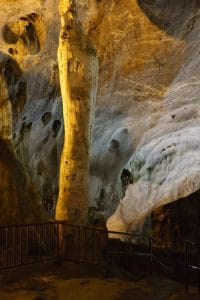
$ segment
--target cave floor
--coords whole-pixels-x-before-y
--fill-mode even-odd
[[[169,279],[158,277],[147,277],[137,281],[120,279],[120,276],[115,277],[105,278],[104,271],[98,268],[82,264],[66,263],[58,264],[51,262],[40,263],[0,272],[0,300],[7,300],[84,300],[130,300],[134,299],[139,300],[161,300],[170,299],[168,300],[200,299],[200,295],[197,294],[197,289],[191,286],[189,295],[185,295],[183,284]]]

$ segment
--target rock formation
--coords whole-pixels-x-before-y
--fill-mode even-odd
[[[77,27],[82,28],[82,35],[96,50],[99,61],[98,88],[92,134],[90,157],[89,202],[93,211],[97,210],[108,219],[108,228],[118,230],[134,230],[140,227],[149,214],[160,206],[186,197],[198,190],[200,185],[199,170],[199,79],[199,48],[200,6],[199,1],[145,0],[76,0]],[[0,50],[2,54],[0,60],[8,63],[6,70],[14,75],[6,77],[1,66],[1,99],[6,99],[9,92],[9,101],[2,102],[0,116],[8,114],[8,118],[1,118],[0,129],[5,126],[6,130],[0,130],[2,138],[8,137],[15,150],[15,155],[30,177],[33,186],[37,186],[38,198],[51,216],[54,214],[58,190],[59,167],[64,131],[58,72],[57,51],[59,43],[60,19],[57,0],[33,0],[30,5],[28,0],[2,1],[3,10],[0,10],[1,24]],[[123,169],[130,171],[130,179],[123,179]]]
[[[64,142],[60,164],[59,191],[59,195],[56,207],[56,218],[60,220],[65,220],[77,223],[87,223],[89,206],[88,200],[89,196],[88,189],[90,140],[94,108],[96,100],[96,93],[98,73],[98,61],[96,57],[96,52],[82,32],[80,25],[77,24],[76,6],[74,1],[68,0],[60,0],[59,6],[61,18],[61,28],[58,52],[58,57],[60,80],[60,85],[62,94],[63,112],[63,116],[65,128]]]
[[[146,14],[163,30],[163,25],[165,28],[165,33],[181,46],[181,61],[180,55],[176,57],[177,63],[181,62],[173,79],[160,100],[161,108],[155,125],[144,134],[133,155],[125,167],[133,174],[133,183],[128,186],[125,197],[121,201],[115,213],[110,219],[108,223],[109,227],[124,230],[137,228],[151,211],[164,204],[186,197],[199,189],[199,141],[198,142],[199,120],[198,112],[199,106],[198,92],[199,86],[199,76],[197,72],[199,60],[198,59],[197,49],[199,44],[198,39],[199,17],[199,4],[196,2],[177,2],[177,10],[183,12],[180,17],[178,26],[175,21],[179,19],[172,16],[169,21],[165,20],[165,26],[158,22],[164,15],[162,8],[161,2],[155,1],[154,9],[150,4],[144,3],[140,6]],[[172,2],[166,0],[166,17],[175,8]],[[168,71],[163,66],[164,72]]]

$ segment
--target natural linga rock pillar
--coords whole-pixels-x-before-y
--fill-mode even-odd
[[[77,21],[76,14],[76,8],[75,1],[71,0],[60,0],[59,8],[61,19],[61,27],[58,51],[58,58],[60,82],[63,106],[64,130],[65,130],[63,151],[61,156],[60,169],[59,193],[56,210],[56,219],[79,223],[86,223],[88,216],[88,180],[89,152],[90,144],[91,122],[96,95],[97,80],[98,72],[98,62],[95,51],[89,43]]]

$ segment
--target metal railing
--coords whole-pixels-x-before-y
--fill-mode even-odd
[[[150,272],[152,275],[154,267],[153,266],[154,262],[160,266],[165,272],[170,272],[170,268],[164,263],[168,257],[168,253],[166,253],[165,249],[162,248],[160,243],[156,241],[153,237],[150,236],[146,242],[147,243],[144,243],[144,235],[136,232],[131,233],[123,232],[112,231],[108,231],[108,236],[112,239],[116,238],[120,238],[120,239],[130,243],[132,247],[131,247],[128,252],[127,249],[117,249],[119,250],[113,249],[107,249],[107,257],[114,256],[120,256],[139,257],[148,258],[149,260],[150,268]],[[142,242],[143,246],[142,248],[136,243],[133,242],[136,240],[140,240],[140,242]],[[163,261],[158,254],[158,250],[159,248],[159,252],[163,257]],[[143,245],[146,244],[146,247]],[[109,264],[108,266],[109,269]],[[108,262],[109,263],[109,259]]]
[[[198,273],[198,290],[200,294],[200,246],[198,243],[188,240],[186,240],[185,245],[185,293],[188,293],[189,281],[189,270],[197,271]],[[195,264],[190,261],[192,259],[194,260],[195,257],[198,261]]]
[[[151,264],[151,275],[153,272],[153,262],[155,261],[164,271],[168,273],[170,272],[170,268],[162,261],[165,260],[165,261],[167,260],[169,256],[167,252],[162,247],[161,243],[160,243],[157,241],[151,236],[149,239],[150,256]],[[156,250],[157,252],[159,251],[164,258],[163,260],[157,255],[155,254]]]
[[[25,224],[14,225],[4,226],[0,226],[0,269],[3,269],[16,266],[32,263],[38,261],[55,257],[58,255],[59,247],[58,235],[59,231],[59,223],[55,222],[47,222],[49,223]]]
[[[126,232],[112,231],[108,231],[108,238],[109,236],[106,255],[106,271],[107,275],[110,275],[111,268],[113,263],[118,265],[130,273],[135,273],[138,265],[141,261],[145,261],[146,257],[149,261],[150,254],[149,251],[149,247],[142,247],[137,244],[138,241],[144,240],[144,236],[142,234],[135,232],[130,233]],[[138,259],[139,256],[142,259]],[[137,258],[137,261],[134,259]]]
[[[62,233],[64,241],[64,249],[61,250],[66,258],[68,260],[76,262],[83,262],[95,265],[102,266],[106,266],[106,253],[108,241],[108,230],[99,229],[94,227],[85,226],[81,226],[64,222],[61,222],[63,231]]]
[[[139,251],[135,248],[136,246],[136,244],[132,242],[137,239],[143,239],[144,237],[143,235],[135,232],[131,233],[114,231],[108,231],[108,234],[109,240],[119,239],[123,242],[129,243],[132,246],[130,250],[129,251],[121,249],[118,250],[114,249],[109,249],[109,247],[107,247],[107,254],[110,255],[122,255],[126,254],[131,255],[146,256],[150,256],[150,253],[148,252],[137,252]]]
[[[110,258],[114,256],[126,256],[128,261],[133,256],[148,258],[150,266],[151,274],[153,269],[153,263],[155,262],[161,266],[165,271],[169,270],[165,263],[160,258],[155,251],[160,245],[151,237],[149,238],[145,247],[139,247],[132,242],[136,239],[140,239],[143,243],[144,238],[143,234],[112,231],[86,226],[81,226],[61,221],[54,221],[50,222],[33,224],[24,224],[4,226],[0,226],[0,269],[18,266],[44,260],[55,258],[61,254],[66,260],[77,262],[83,262],[104,267],[108,270]],[[114,237],[126,242],[130,247],[124,247],[125,243],[121,242],[119,249],[115,248],[109,247],[110,243],[109,241],[114,240]],[[163,249],[160,248],[160,252],[164,253]]]
[[[147,257],[149,261],[151,273],[153,273],[153,266],[154,262],[167,272],[170,272],[170,268],[165,264],[169,255],[153,237],[150,237],[145,247],[140,247],[132,242],[139,238],[142,242],[144,238],[143,234],[112,231],[86,226],[81,226],[61,221],[52,221],[52,222],[29,224],[24,224],[4,226],[0,226],[0,269],[4,269],[32,263],[44,260],[55,258],[60,255],[64,256],[66,260],[77,262],[83,262],[104,267],[109,271],[109,261],[112,256],[126,256],[128,261],[131,256]],[[198,289],[200,294],[200,245],[194,242],[187,240],[185,244],[185,292],[188,293],[189,279],[189,271],[194,271],[198,272]],[[116,248],[110,247],[110,242],[116,238],[121,241]],[[129,247],[125,246],[129,243]]]
[[[4,269],[32,263],[55,258],[60,255],[64,256],[67,260],[79,262],[84,262],[104,266],[106,259],[106,248],[108,236],[107,231],[91,227],[81,226],[67,223],[63,221],[52,221],[52,222],[29,224],[20,224],[16,225],[0,226],[0,269]]]

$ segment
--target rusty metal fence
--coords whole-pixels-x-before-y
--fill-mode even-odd
[[[4,269],[36,262],[55,258],[60,255],[69,261],[80,262],[84,262],[105,267],[106,255],[106,248],[108,236],[107,231],[91,227],[81,226],[71,224],[61,221],[53,221],[51,222],[32,224],[24,224],[4,226],[0,226],[0,269]]]
[[[151,271],[153,266],[154,261],[158,263],[165,268],[165,265],[156,256],[154,252],[154,244],[155,242],[150,236],[147,248],[143,249],[139,248],[132,242],[136,238],[143,239],[142,234],[111,231],[95,228],[96,227],[82,226],[72,224],[62,221],[53,221],[51,222],[32,224],[24,224],[4,226],[0,226],[0,269],[18,266],[44,260],[55,258],[60,255],[70,261],[87,263],[102,266],[108,268],[110,259],[115,256],[125,256],[129,257],[134,256],[146,257],[149,258]],[[112,245],[114,240],[118,240],[118,244],[114,244],[114,249]],[[123,244],[122,240],[128,242]],[[127,248],[127,244],[129,244],[130,248]]]
[[[49,223],[28,224],[24,224],[5,226],[0,226],[0,269],[18,266],[56,257],[58,255],[59,247],[58,232],[59,234],[59,223],[53,222],[47,222]]]
[[[64,254],[65,258],[69,261],[79,262],[83,262],[95,265],[102,266],[106,266],[106,258],[108,239],[108,231],[100,229],[93,227],[86,226],[82,226],[71,224],[65,222],[61,222],[62,227],[61,231],[63,231],[62,234],[64,241],[64,249],[60,249]]]

